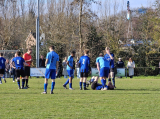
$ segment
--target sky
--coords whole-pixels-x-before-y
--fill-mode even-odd
[[[137,8],[139,8],[143,6],[144,7],[148,7],[153,6],[153,5],[155,2],[155,0],[96,0],[96,1],[100,1],[101,2],[101,6],[95,5],[97,4],[92,4],[92,10],[95,11],[100,7],[102,7],[99,9],[103,9],[101,8],[104,7],[105,1],[110,1],[105,4],[109,4],[113,5],[114,3],[114,1],[118,1],[117,2],[119,6],[118,10],[122,9],[122,4],[123,6],[123,10],[127,10],[127,1],[131,2],[130,3],[130,8],[131,10]]]

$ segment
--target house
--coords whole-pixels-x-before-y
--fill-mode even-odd
[[[31,30],[28,36],[25,41],[26,43],[26,47],[27,49],[31,47],[36,45],[36,33],[32,33],[32,32]]]

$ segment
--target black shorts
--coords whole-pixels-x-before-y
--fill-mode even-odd
[[[23,69],[17,69],[15,70],[16,76],[17,77],[21,77],[19,76],[25,77],[25,74]]]
[[[110,72],[114,72],[114,68],[112,68],[111,67]]]
[[[88,77],[88,72],[81,72],[81,76],[80,74],[81,78],[86,77]]]
[[[25,76],[30,76],[30,67],[26,66],[24,68]]]
[[[0,74],[5,74],[5,69],[0,69]]]
[[[91,86],[92,89],[95,90],[97,86],[97,81],[94,81]]]

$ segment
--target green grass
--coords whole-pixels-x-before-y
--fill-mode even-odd
[[[56,84],[54,92],[55,94],[51,95],[49,93],[51,86],[51,80],[49,80],[48,91],[48,95],[42,95],[41,92],[43,92],[43,85],[44,79],[40,78],[33,78],[29,80],[29,84],[31,88],[18,90],[17,82],[13,83],[11,79],[7,79],[7,83],[3,83],[0,87],[0,119],[32,119],[44,119],[48,118],[53,119],[156,119],[160,118],[160,112],[159,114],[160,106],[160,80],[154,79],[152,77],[145,79],[145,76],[140,79],[136,77],[132,79],[128,78],[116,79],[116,86],[117,86],[116,90],[106,91],[92,91],[94,90],[80,91],[79,88],[79,80],[75,78],[73,81],[73,88],[76,89],[72,91],[63,89],[62,84],[67,80],[62,78],[60,79],[56,79]]]

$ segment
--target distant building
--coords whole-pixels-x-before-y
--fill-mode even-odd
[[[28,36],[25,41],[26,41],[26,47],[27,49],[31,47],[36,45],[36,33],[32,33],[32,32],[31,30]]]

